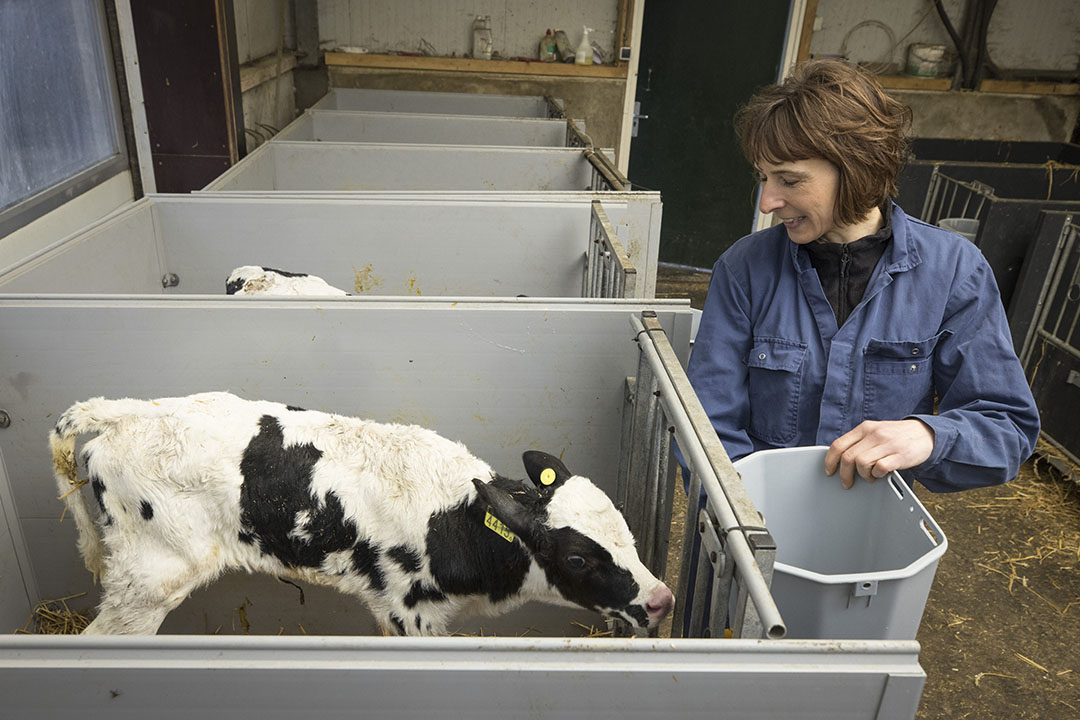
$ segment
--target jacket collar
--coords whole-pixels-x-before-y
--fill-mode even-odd
[[[912,237],[912,221],[901,208],[890,200],[892,210],[893,240],[886,252],[884,270],[891,274],[908,271],[918,266],[922,261]]]
[[[907,271],[919,265],[922,261],[911,235],[911,226],[912,220],[900,207],[890,200],[893,237],[885,251],[883,268],[884,272],[891,274]],[[802,273],[813,269],[807,254],[799,252],[799,245],[789,240],[788,243],[791,259],[797,271]],[[775,227],[786,236],[786,232],[781,225]]]

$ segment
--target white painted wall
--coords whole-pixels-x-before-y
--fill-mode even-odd
[[[319,0],[319,23],[322,48],[361,47],[372,53],[385,53],[391,51],[418,52],[440,56],[472,56],[472,25],[476,15],[491,15],[494,50],[502,56],[536,58],[539,41],[547,29],[563,28],[574,47],[581,39],[583,25],[594,29],[591,40],[608,51],[613,47],[619,6],[616,0],[461,0]]]
[[[943,44],[952,49],[952,44],[931,0],[819,0],[816,13],[820,27],[814,31],[810,51],[815,55],[846,54],[849,60],[856,62],[891,62],[903,67],[908,46],[913,43]],[[1080,2],[1073,0],[998,0],[988,31],[987,45],[990,58],[998,67],[1016,69],[1075,70],[1080,64]],[[958,34],[962,25],[964,0],[943,0],[943,4]]]

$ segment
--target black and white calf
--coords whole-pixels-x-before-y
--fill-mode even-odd
[[[241,266],[232,271],[226,281],[226,295],[271,295],[280,296],[284,295],[307,296],[345,296],[349,293],[331,285],[321,278],[317,276],[257,266]]]
[[[673,593],[641,564],[625,521],[606,495],[588,479],[571,474],[556,457],[530,450],[522,456],[531,482],[504,479],[460,444],[417,426],[385,424],[262,401],[246,401],[225,392],[149,401],[95,399],[75,404],[62,415],[50,436],[56,478],[79,529],[79,549],[89,570],[101,578],[103,590],[99,612],[86,633],[155,633],[166,615],[193,591],[230,569],[264,572],[330,586],[362,597],[386,632],[413,635],[445,634],[453,619],[462,614],[498,614],[530,600],[581,606],[624,620],[639,631],[654,627],[673,609]],[[78,484],[75,440],[81,433],[98,433],[81,451],[100,512],[98,534],[93,526],[92,507],[84,492],[68,492]]]

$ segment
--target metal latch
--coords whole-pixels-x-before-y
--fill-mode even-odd
[[[639,119],[648,119],[650,116],[640,114],[641,106],[640,101],[635,101],[634,106],[634,111],[632,121],[631,137],[638,137]]]

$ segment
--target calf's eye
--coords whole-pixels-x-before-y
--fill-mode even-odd
[[[567,565],[572,569],[580,570],[584,568],[586,563],[583,557],[578,555],[569,555],[566,559]]]

